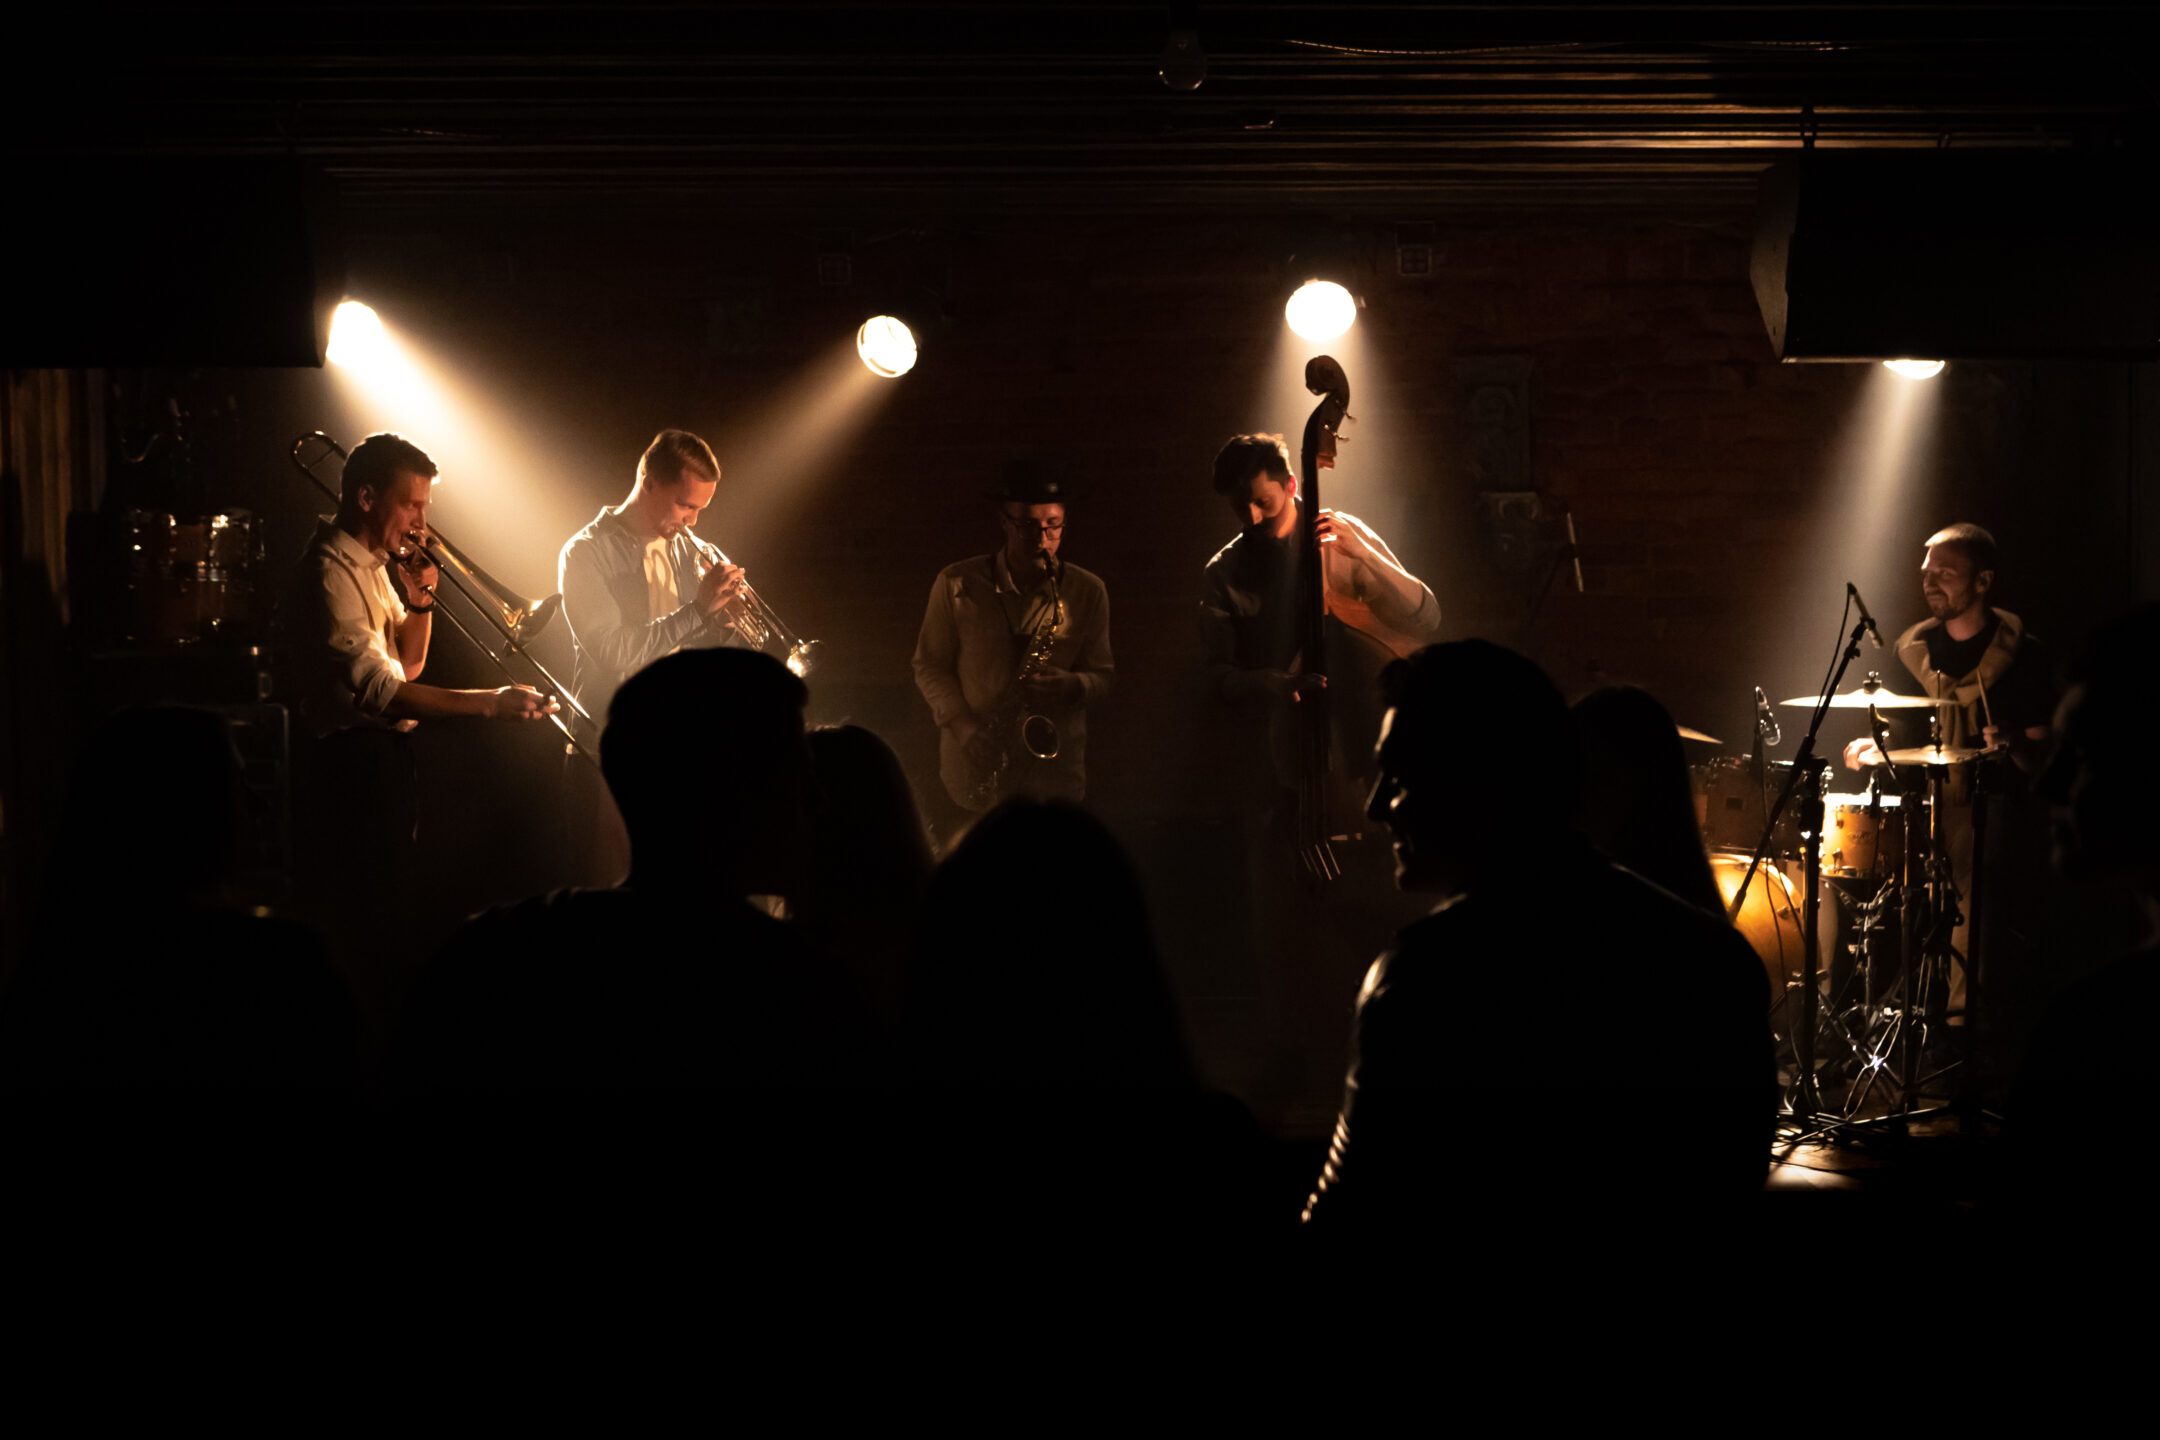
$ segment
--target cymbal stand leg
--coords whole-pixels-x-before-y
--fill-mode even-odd
[[[1973,765],[1972,806],[1973,844],[1969,893],[1965,898],[1967,937],[1964,958],[1965,987],[1963,1023],[1959,1026],[1964,1073],[1960,1078],[1955,1104],[1961,1132],[1975,1131],[1982,1110],[1978,1041],[1983,989],[1983,902],[1988,810],[1993,775],[1986,757]]]

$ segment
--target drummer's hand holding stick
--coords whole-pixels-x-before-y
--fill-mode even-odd
[[[1871,738],[1860,738],[1847,743],[1843,750],[1843,760],[1846,767],[1856,771],[1868,766],[1876,766],[1883,763],[1883,753],[1877,742]]]

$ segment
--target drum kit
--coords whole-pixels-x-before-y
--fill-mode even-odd
[[[125,547],[128,602],[124,628],[128,641],[149,647],[190,646],[243,635],[257,618],[256,578],[263,552],[262,530],[250,512],[233,511],[188,517],[136,509],[126,514],[121,538]]]
[[[1817,726],[1829,709],[1866,710],[1881,757],[1863,791],[1830,792],[1827,765],[1805,743],[1799,762],[1767,761],[1762,746],[1780,739],[1769,704],[1758,695],[1758,738],[1752,757],[1722,757],[1693,767],[1698,819],[1730,917],[1766,966],[1773,996],[1772,1020],[1789,1111],[1804,1120],[1821,1113],[1848,1122],[1870,1111],[1909,1117],[1921,1089],[1941,1074],[1920,1074],[1929,1034],[1931,996],[1939,1019],[1963,903],[1977,909],[1977,895],[1963,895],[1953,881],[1946,826],[1966,822],[1960,808],[1943,803],[1952,768],[1982,759],[1987,750],[1944,746],[1889,748],[1881,712],[1936,708],[1950,702],[1892,692],[1872,674],[1853,690],[1784,700],[1780,705],[1815,709]],[[1816,921],[1820,882],[1829,884],[1850,924],[1850,939],[1826,967],[1820,963]]]

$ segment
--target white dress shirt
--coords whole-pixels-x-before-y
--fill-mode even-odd
[[[388,553],[369,548],[324,516],[311,539],[300,565],[288,628],[301,714],[315,735],[361,726],[410,730],[417,722],[388,720],[384,712],[407,677],[398,652],[397,631],[408,615],[388,576]]]

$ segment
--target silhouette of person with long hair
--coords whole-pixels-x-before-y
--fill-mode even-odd
[[[1192,1067],[1136,877],[1120,847],[1099,822],[1068,802],[1009,801],[990,812],[965,834],[931,880],[906,993],[911,1081],[940,1110],[951,1106],[954,1135],[924,1155],[949,1223],[993,1229],[1046,1227],[1075,1239],[1242,1233],[1267,1223],[1261,1137],[1240,1105],[1203,1088]]]
[[[1584,787],[1581,825],[1590,842],[1606,857],[1702,909],[1722,914],[1723,906],[1694,811],[1689,772],[1675,721],[1663,705],[1643,689],[1616,686],[1600,689],[1579,700],[1572,709],[1582,744]]]
[[[873,732],[853,724],[812,729],[808,739],[818,795],[811,857],[803,885],[789,898],[791,916],[810,941],[838,961],[854,978],[887,1026],[897,1025],[902,973],[918,910],[934,864],[927,831],[903,767],[892,749]]]

